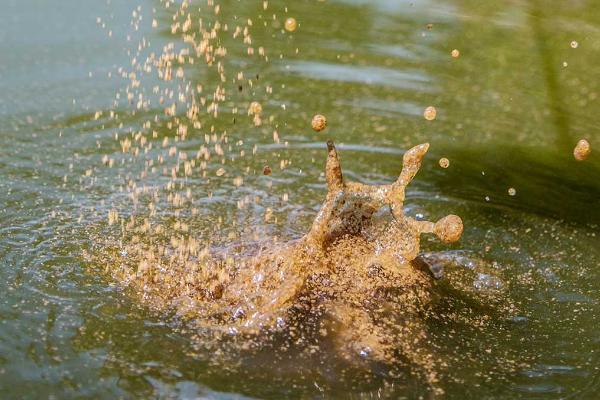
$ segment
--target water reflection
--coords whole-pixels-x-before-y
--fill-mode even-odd
[[[429,79],[425,76],[417,72],[404,72],[396,70],[372,67],[343,66],[332,64],[315,63],[306,61],[299,61],[286,65],[283,69],[299,74],[306,78],[330,81],[340,81],[349,83],[364,84],[371,86],[375,86],[379,85],[391,88],[424,92],[435,91],[428,83]]]

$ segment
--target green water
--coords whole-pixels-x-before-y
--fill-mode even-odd
[[[594,152],[587,162],[576,163],[571,152],[578,139],[587,138],[594,148],[600,144],[598,104],[600,48],[600,8],[592,1],[407,1],[401,0],[271,1],[266,12],[258,1],[221,1],[221,19],[230,21],[254,19],[253,40],[268,51],[270,62],[243,56],[246,46],[226,35],[227,67],[255,80],[255,88],[225,82],[232,104],[261,100],[265,114],[275,116],[281,143],[273,143],[273,126],[254,127],[244,111],[234,116],[226,104],[217,119],[206,123],[228,132],[230,144],[242,139],[246,156],[227,161],[223,178],[188,179],[199,214],[187,219],[197,236],[221,241],[248,240],[247,232],[295,239],[307,230],[326,190],[321,175],[327,136],[337,141],[347,178],[370,183],[390,182],[399,172],[402,152],[410,146],[425,141],[432,143],[425,165],[407,192],[407,212],[434,220],[452,211],[466,222],[463,240],[450,248],[428,240],[422,247],[485,264],[520,309],[513,315],[492,314],[494,321],[481,329],[458,325],[437,327],[439,357],[447,360],[452,377],[443,383],[447,398],[594,399],[600,389],[600,207],[600,159]],[[114,282],[90,268],[83,253],[102,251],[91,238],[108,231],[106,217],[110,208],[127,203],[123,182],[140,172],[142,161],[125,157],[113,135],[142,129],[143,122],[163,112],[157,104],[135,115],[126,103],[113,104],[115,93],[128,83],[116,71],[129,65],[136,40],[143,35],[157,52],[168,41],[182,47],[181,38],[170,34],[169,21],[159,2],[4,0],[0,6],[0,216],[0,388],[1,398],[419,398],[428,392],[408,377],[352,383],[333,368],[313,374],[294,363],[268,359],[241,366],[214,365],[198,351],[196,334],[179,328],[170,317],[153,313],[120,291]],[[285,5],[300,25],[292,35],[270,26],[273,12],[282,20]],[[215,77],[201,65],[186,68],[188,80],[210,86]],[[328,116],[329,128],[324,134],[311,131],[309,121],[316,112]],[[206,133],[191,130],[181,148],[195,151]],[[138,32],[130,25],[131,13],[140,4],[144,18]],[[246,196],[261,196],[261,204],[239,209],[235,205]],[[431,104],[438,109],[436,121],[425,121],[421,112]],[[113,109],[123,115],[118,122],[93,116]],[[266,207],[271,207],[278,222],[266,223],[262,217]],[[118,160],[112,170],[101,167],[104,154]],[[159,184],[165,179],[158,174],[141,181],[146,185]],[[260,176],[264,163],[274,166],[271,178]],[[151,30],[152,7],[163,29]],[[442,170],[436,162],[441,156],[450,159],[450,168]],[[244,174],[244,185],[237,189],[230,179]],[[480,289],[487,281],[485,275],[471,284]],[[173,134],[166,127],[159,132],[160,138]],[[225,222],[215,233],[214,225],[219,217]],[[458,59],[449,55],[454,48],[461,50]],[[280,158],[292,163],[281,171]],[[209,169],[215,171],[220,163],[211,161]],[[272,86],[273,94],[266,96],[265,86]]]

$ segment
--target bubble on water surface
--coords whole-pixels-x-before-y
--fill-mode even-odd
[[[516,194],[516,189],[512,187],[508,188],[508,195],[511,196],[515,196]]]
[[[481,290],[498,290],[502,288],[503,284],[499,278],[492,275],[483,273],[479,273],[476,279],[473,284],[476,289]]]
[[[444,158],[440,158],[439,163],[440,167],[445,169],[449,167],[450,163],[450,162],[447,158],[443,157]]]
[[[571,41],[570,45],[572,49],[573,48],[574,49],[578,47],[579,45],[577,41]]]
[[[451,52],[451,56],[454,58],[458,58],[460,55],[460,51],[457,49],[453,49]]]

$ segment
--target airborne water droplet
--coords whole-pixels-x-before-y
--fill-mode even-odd
[[[313,117],[311,124],[313,129],[317,132],[319,132],[323,130],[327,127],[327,120],[325,116],[318,114]]]
[[[435,107],[431,106],[428,106],[424,111],[423,115],[426,120],[431,121],[435,119],[436,117],[437,111]]]
[[[296,30],[297,26],[297,22],[295,18],[291,17],[289,18],[287,18],[284,25],[286,30],[290,32],[292,32]]]
[[[573,154],[576,160],[581,161],[582,161],[586,160],[589,156],[591,152],[591,148],[590,143],[586,140],[584,139],[580,139],[573,151]]]

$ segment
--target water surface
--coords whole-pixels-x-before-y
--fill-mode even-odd
[[[270,1],[266,11],[259,2],[222,1],[218,18],[204,3],[194,17],[227,22],[231,31],[219,42],[229,50],[224,60],[227,96],[217,118],[202,112],[202,128],[190,128],[185,141],[176,142],[152,87],[158,83],[155,73],[145,74],[138,89],[118,70],[130,71],[142,36],[148,43],[137,58],[143,59],[172,41],[177,49],[186,46],[181,36],[170,31],[173,6],[166,10],[161,2],[112,0],[106,2],[7,0],[0,14],[0,190],[0,353],[0,389],[6,398],[326,398],[419,397],[427,392],[416,380],[379,378],[373,382],[348,384],[332,367],[331,376],[314,376],[283,368],[276,374],[254,366],[214,365],[198,350],[196,334],[178,326],[169,315],[157,313],[137,302],[86,257],[104,251],[95,238],[128,239],[106,217],[115,208],[124,219],[144,208],[129,201],[132,188],[165,186],[178,159],[167,157],[170,145],[194,155],[210,131],[227,134],[224,156],[209,160],[207,178],[197,174],[182,179],[193,198],[181,208],[162,200],[156,203],[161,218],[185,221],[200,240],[222,243],[267,237],[296,238],[307,230],[325,192],[323,142],[330,136],[338,143],[347,178],[378,184],[394,179],[400,169],[403,150],[427,140],[432,146],[423,169],[409,188],[406,212],[433,220],[451,212],[462,216],[466,226],[463,240],[450,248],[430,240],[422,246],[429,251],[443,251],[468,273],[472,261],[486,266],[486,273],[469,275],[476,294],[501,287],[519,310],[508,315],[479,310],[493,319],[479,330],[468,324],[436,327],[439,354],[452,372],[444,383],[447,398],[595,398],[600,382],[598,367],[600,263],[599,157],[578,164],[571,151],[581,137],[600,144],[596,63],[600,60],[600,12],[593,1],[363,1],[353,0],[296,2]],[[145,157],[123,153],[119,140],[141,130],[158,115],[156,144],[146,157],[165,156],[166,174],[160,168],[143,176]],[[187,82],[204,85],[209,98],[219,81],[215,69],[200,63],[185,66]],[[263,46],[269,59],[247,55],[247,45],[231,36],[235,24],[245,25],[252,18],[253,47]],[[262,103],[264,124],[255,128],[245,108],[253,99]],[[328,116],[329,126],[325,133],[312,132],[309,121],[316,112]],[[127,87],[151,102],[140,109],[127,101]],[[286,16],[295,16],[300,26],[292,34],[280,30]],[[426,121],[421,114],[429,104],[438,108],[436,121]],[[274,167],[271,177],[261,176],[264,163]],[[440,156],[451,160],[448,170],[437,166]],[[462,303],[449,299],[448,310],[461,310]],[[102,165],[104,155],[115,160],[112,169]],[[265,222],[266,208],[273,209],[273,218]],[[234,82],[237,71],[244,71],[244,80]],[[240,175],[245,183],[239,187],[232,181]],[[451,50],[460,49],[460,58],[450,57]],[[260,203],[247,202],[258,195]],[[160,145],[169,136],[169,147]]]

